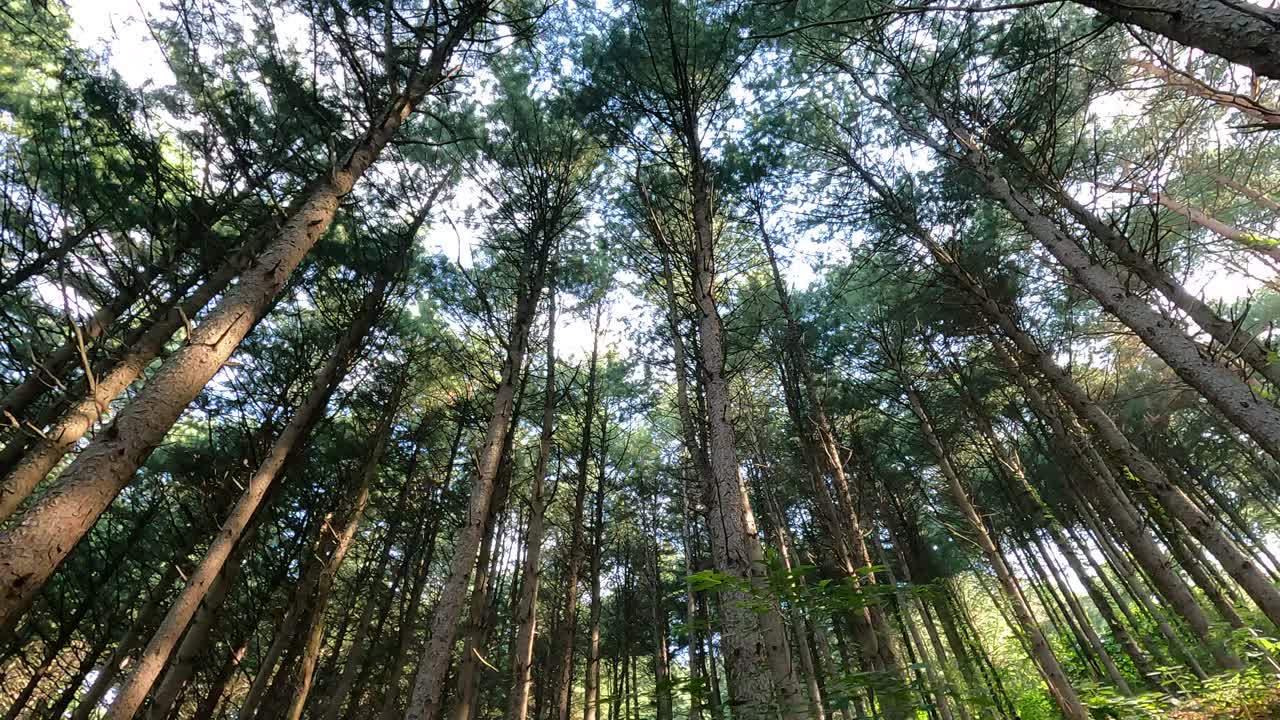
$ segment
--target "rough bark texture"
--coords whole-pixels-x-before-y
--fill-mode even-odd
[[[1260,74],[1280,80],[1280,12],[1248,2],[1208,0],[1147,0],[1140,4],[1125,3],[1114,0],[1076,0],[1081,4],[1092,8],[1113,19],[1164,35],[1178,42],[1252,68]]]
[[[445,66],[452,52],[488,9],[481,1],[463,3],[452,26],[438,41],[422,69],[409,86],[364,133],[336,167],[319,179],[257,260],[192,333],[187,344],[171,357],[135,398],[61,476],[56,486],[25,514],[21,522],[0,536],[0,627],[21,611],[158,445],[186,407],[228,359],[333,220],[340,203],[378,157],[419,102],[446,77]]]
[[[180,310],[171,310],[161,315],[125,354],[88,388],[85,396],[64,412],[53,426],[27,448],[0,483],[0,520],[7,519],[28,498],[68,452],[89,432],[116,399],[161,355],[166,345],[183,325],[183,316],[192,318],[231,282],[250,262],[258,243],[249,242],[209,277],[179,306]]]
[[[245,491],[223,524],[201,563],[188,579],[186,586],[149,642],[133,672],[119,693],[108,715],[109,720],[127,720],[134,717],[195,614],[288,460],[305,442],[355,353],[381,309],[381,299],[385,285],[383,281],[327,362],[317,372],[310,392],[247,484]]]

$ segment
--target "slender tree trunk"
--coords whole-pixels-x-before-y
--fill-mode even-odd
[[[518,628],[511,653],[512,683],[506,715],[507,720],[526,720],[530,695],[533,687],[532,670],[537,622],[538,597],[541,578],[541,556],[545,530],[545,511],[544,485],[554,438],[556,406],[555,355],[555,338],[557,303],[556,285],[553,278],[548,305],[548,324],[543,413],[538,455],[533,475],[530,493],[530,514],[525,543],[526,549],[522,570],[521,595],[514,620]]]
[[[290,697],[285,711],[278,716],[289,720],[299,720],[312,686],[323,639],[324,619],[333,582],[354,537],[368,502],[370,487],[387,444],[391,422],[398,408],[398,390],[397,397],[388,407],[383,427],[376,437],[374,450],[368,460],[349,513],[349,517],[341,533],[334,540],[330,556],[311,599],[308,621],[304,625],[305,630],[302,656],[293,671],[286,687]]]
[[[344,658],[336,648],[332,653],[336,665],[340,658],[341,669],[326,695],[320,713],[316,716],[322,720],[337,720],[358,678],[367,668],[367,663],[372,646],[381,635],[382,628],[393,605],[393,599],[396,595],[408,566],[406,557],[393,577],[385,603],[372,596],[366,597],[364,606],[356,623],[356,631],[349,651]],[[371,581],[380,587],[389,566],[401,524],[401,514],[395,514],[389,524],[377,564],[370,575]],[[394,507],[404,508],[409,488],[414,479],[412,469],[401,484]],[[411,467],[415,464],[419,446],[416,442]],[[382,610],[374,628],[374,614]]]
[[[1223,318],[1208,304],[1190,292],[1167,272],[1136,251],[1128,237],[1082,204],[1056,182],[1045,179],[1021,149],[1001,134],[989,139],[996,147],[1042,185],[1052,199],[1089,230],[1092,235],[1100,240],[1132,271],[1145,283],[1159,292],[1177,307],[1187,313],[1191,319],[1217,342],[1233,351],[1252,368],[1274,385],[1280,386],[1280,365],[1270,362],[1267,349],[1257,338],[1234,323]]]
[[[223,524],[201,563],[188,579],[187,584],[147,646],[134,671],[121,689],[107,716],[108,720],[129,720],[136,714],[180,639],[247,528],[291,456],[304,445],[338,384],[381,309],[386,280],[380,280],[378,287],[367,299],[365,305],[327,362],[317,373],[310,392],[288,425],[276,440],[267,456],[247,484],[245,491]]]
[[[321,177],[256,261],[191,334],[187,344],[171,357],[105,431],[62,473],[54,487],[24,515],[20,523],[0,535],[0,626],[21,612],[157,446],[188,405],[220,369],[287,282],[288,278],[331,224],[341,202],[380,155],[413,110],[435,86],[447,79],[445,67],[455,48],[489,9],[484,0],[463,3],[451,27],[440,37],[420,71],[366,131],[339,164]]]
[[[478,552],[474,581],[470,599],[469,618],[463,630],[463,644],[455,684],[456,689],[450,714],[453,720],[470,720],[473,714],[479,680],[481,651],[485,649],[488,628],[487,617],[490,598],[495,580],[495,563],[501,558],[494,553],[494,545],[501,547],[505,530],[502,515],[510,479],[511,438],[514,432],[514,427],[508,434],[508,443],[503,455],[509,460],[502,463],[489,520]]]
[[[958,475],[952,466],[949,457],[935,433],[930,419],[917,392],[899,366],[897,370],[913,411],[919,421],[922,432],[947,482],[955,503],[973,530],[975,539],[995,571],[1016,619],[1016,625],[1027,642],[1039,670],[1057,704],[1064,715],[1072,720],[1088,720],[1088,714],[1044,636],[1022,594],[1017,581],[991,537],[985,523],[976,511]]]
[[[649,598],[652,612],[653,663],[655,686],[656,720],[673,720],[672,693],[670,679],[670,661],[668,643],[668,627],[660,565],[661,547],[656,534],[656,514],[658,506],[656,497],[651,499],[651,520],[654,526],[653,547],[647,551],[651,573],[650,582],[651,590]]]
[[[379,716],[380,720],[393,720],[399,713],[400,685],[417,621],[426,581],[429,576],[440,528],[437,520],[431,527],[422,559],[415,575],[413,585],[410,591],[408,605],[401,614],[394,654],[387,673],[383,703]]]
[[[7,392],[0,400],[0,417],[11,415],[21,420],[23,413],[49,389],[61,384],[79,363],[91,358],[88,354],[82,359],[80,351],[82,341],[87,351],[91,350],[93,341],[105,335],[118,317],[128,311],[135,303],[154,278],[154,273],[148,269],[136,274],[127,286],[110,302],[104,305],[82,326],[73,329],[72,336],[40,362],[22,381]],[[0,517],[8,515],[0,511]]]
[[[379,423],[373,434],[372,446],[346,503],[345,516],[340,532],[332,529],[326,536],[325,561],[307,599],[307,611],[299,633],[301,655],[280,675],[286,680],[281,684],[288,702],[271,704],[284,710],[272,716],[288,720],[299,720],[311,689],[323,639],[324,621],[333,583],[355,536],[368,503],[371,486],[376,477],[389,442],[395,418],[399,411],[402,393],[407,380],[408,366],[400,371]]]
[[[598,371],[598,347],[603,305],[597,302],[593,323],[593,343],[590,357],[584,406],[583,429],[581,440],[581,451],[578,462],[573,514],[570,519],[571,534],[564,577],[563,620],[561,632],[557,636],[554,674],[555,700],[552,720],[569,720],[571,691],[573,686],[572,674],[579,603],[579,575],[585,552],[584,528],[585,522],[585,500],[588,484],[589,466],[594,457],[592,452],[593,432],[597,401]]]
[[[1267,194],[1251,187],[1246,184],[1228,176],[1211,172],[1210,177],[1215,181],[1230,188],[1247,197],[1260,207],[1275,212],[1280,212],[1280,203]]]
[[[1198,636],[1212,649],[1219,664],[1225,667],[1239,667],[1239,662],[1211,638],[1208,620],[1187,587],[1173,571],[1167,558],[1155,545],[1138,520],[1122,503],[1123,494],[1104,464],[1098,463],[1069,434],[1064,424],[1026,378],[1022,365],[1035,365],[1063,398],[1095,427],[1117,456],[1138,473],[1152,464],[1138,453],[1109,418],[1030,336],[1015,323],[977,278],[967,272],[957,261],[919,222],[915,215],[877,178],[856,162],[850,166],[892,209],[949,275],[966,291],[982,312],[1014,344],[1025,363],[1017,363],[999,342],[993,343],[997,354],[1003,356],[1036,412],[1049,422],[1062,449],[1073,458],[1079,471],[1074,476],[1085,483],[1084,493],[1106,507],[1108,514],[1164,596]],[[1168,488],[1169,494],[1177,494],[1176,489]],[[1094,482],[1108,483],[1102,488]]]
[[[817,393],[816,383],[802,329],[792,310],[789,294],[781,276],[772,240],[767,229],[762,207],[756,204],[757,224],[770,266],[775,291],[788,328],[783,350],[785,364],[794,368],[793,378],[782,382],[792,422],[802,437],[803,454],[810,464],[814,483],[814,495],[832,535],[833,543],[843,555],[849,580],[857,587],[876,584],[875,574],[864,571],[872,565],[858,514],[853,505],[850,487],[825,408]],[[865,669],[873,672],[879,667],[891,684],[904,689],[906,685],[893,650],[893,644],[882,609],[876,603],[850,613],[850,619],[858,636]],[[884,713],[891,719],[904,718],[910,713],[909,702],[905,692],[889,686],[883,694]],[[828,480],[834,490],[837,508],[833,506],[827,487]]]
[[[246,633],[244,638],[237,646],[233,648],[217,671],[201,702],[195,711],[194,718],[213,718],[235,670],[243,660],[248,650],[251,634]]]
[[[598,450],[599,454],[597,486],[594,494],[591,557],[590,612],[588,626],[587,665],[584,680],[584,703],[583,720],[598,720],[600,699],[601,621],[602,604],[601,579],[603,548],[604,501],[608,444],[608,414],[603,412],[601,420],[601,434]],[[692,711],[689,720],[699,720]]]
[[[428,643],[421,655],[405,720],[437,720],[441,709],[441,700],[458,627],[477,553],[488,518],[500,461],[513,416],[517,386],[526,353],[528,337],[541,291],[550,249],[549,242],[536,253],[527,253],[523,267],[516,313],[509,333],[506,351],[488,425],[464,522],[456,537],[449,572],[431,619]]]

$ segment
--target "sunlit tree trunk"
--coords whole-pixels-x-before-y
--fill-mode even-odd
[[[476,557],[489,516],[499,464],[513,417],[517,387],[527,348],[529,334],[542,288],[552,242],[537,243],[527,239],[527,249],[521,269],[516,310],[508,335],[506,350],[492,407],[463,524],[457,533],[448,575],[432,614],[428,641],[420,656],[405,720],[437,720],[441,710],[441,700],[458,629]],[[533,232],[543,232],[544,228],[535,228]]]
[[[485,1],[465,2],[453,18],[454,24],[441,34],[420,70],[334,167],[321,176],[239,282],[193,330],[186,345],[176,352],[92,444],[62,473],[54,487],[23,515],[21,522],[0,535],[0,626],[21,612],[157,446],[188,405],[223,366],[333,220],[340,205],[429,92],[448,77],[446,65],[453,52],[488,10]]]
[[[327,362],[317,372],[309,393],[246,485],[246,489],[226,519],[196,570],[189,576],[186,586],[174,603],[149,643],[133,672],[118,694],[107,717],[111,720],[129,720],[136,714],[200,606],[265,499],[289,460],[306,442],[329,400],[382,308],[382,302],[387,280],[382,278]]]

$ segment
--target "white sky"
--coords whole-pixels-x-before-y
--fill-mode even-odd
[[[175,81],[149,31],[144,18],[166,16],[163,0],[66,0],[73,23],[73,39],[83,47],[108,53],[112,65],[130,86],[162,86]],[[423,239],[427,250],[441,253],[464,266],[470,266],[478,230],[464,221],[466,209],[478,206],[482,192],[473,179],[466,179],[456,188],[452,199],[435,214],[435,221]],[[806,288],[819,277],[823,262],[848,256],[844,244],[809,231],[799,237],[784,258],[786,280],[794,287]],[[1190,280],[1189,289],[1215,299],[1232,300],[1258,288],[1261,282],[1225,268],[1205,265]],[[565,356],[579,355],[590,349],[590,331],[587,319],[566,313],[562,318],[560,343]],[[283,43],[301,47],[310,42],[305,19],[297,15],[277,14],[272,18]],[[1092,110],[1105,117],[1133,111],[1136,104],[1130,97],[1117,93],[1095,100]],[[644,310],[637,299],[622,291],[616,293],[617,313],[630,314]],[[630,350],[630,343],[619,331],[621,323],[615,323],[608,342]],[[487,95],[492,91],[481,81],[473,91]],[[48,288],[52,298],[61,304],[61,290]],[[1257,274],[1266,275],[1259,265]]]

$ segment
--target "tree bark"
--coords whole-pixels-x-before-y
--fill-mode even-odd
[[[378,157],[414,109],[434,87],[448,78],[445,67],[454,49],[488,11],[486,0],[467,0],[431,51],[422,70],[359,139],[338,165],[319,179],[250,269],[193,331],[186,345],[172,356],[106,430],[62,474],[54,487],[23,516],[22,522],[0,535],[0,627],[12,616],[20,613],[143,463],[186,408],[225,363],[332,222],[340,204]]]
[[[599,714],[600,691],[601,631],[602,597],[601,586],[604,522],[604,504],[607,458],[609,440],[608,431],[608,412],[602,413],[600,440],[598,444],[598,478],[594,495],[591,556],[590,612],[588,626],[587,664],[584,679],[584,701],[583,720],[596,720]],[[687,720],[699,720],[692,716]]]
[[[146,648],[134,671],[121,689],[107,716],[108,720],[131,720],[141,706],[178,642],[269,492],[288,461],[305,443],[377,316],[381,312],[386,278],[379,280],[376,290],[366,298],[365,305],[327,362],[317,372],[309,394],[248,482],[245,491],[229,514],[200,564],[188,579],[187,585],[172,606]]]
[[[436,720],[441,710],[441,698],[471,575],[487,520],[502,452],[511,423],[520,371],[524,363],[529,334],[543,282],[551,238],[535,253],[527,253],[521,268],[520,297],[510,330],[504,359],[483,446],[480,451],[475,480],[468,504],[465,521],[456,538],[449,573],[431,619],[428,642],[421,655],[405,720]]]
[[[1111,0],[1076,0],[1121,23],[1131,24],[1168,37],[1180,43],[1249,67],[1267,77],[1280,80],[1280,11],[1242,2],[1218,2],[1214,0],[1151,0],[1138,5]]]

